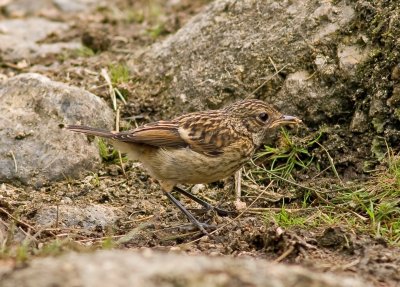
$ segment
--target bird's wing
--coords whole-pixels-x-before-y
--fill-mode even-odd
[[[211,111],[207,113],[195,113],[178,118],[179,124],[180,122],[178,131],[182,139],[189,145],[192,150],[210,156],[217,156],[223,154],[225,149],[235,141],[237,134],[231,129],[226,120],[221,116],[220,111]]]
[[[111,138],[115,140],[126,142],[141,143],[153,146],[162,147],[188,147],[197,152],[209,156],[217,156],[223,153],[224,144],[228,143],[225,139],[228,137],[223,136],[223,132],[217,132],[219,129],[213,129],[206,125],[203,125],[201,121],[194,125],[185,125],[176,120],[171,121],[160,121],[146,125],[132,131],[116,133]]]
[[[160,121],[148,124],[131,131],[117,132],[111,132],[84,126],[68,126],[67,128],[74,131],[112,139],[118,141],[129,143],[139,143],[157,147],[189,147],[194,151],[209,156],[217,156],[223,154],[224,149],[237,140],[236,135],[226,124],[222,122],[216,111],[207,113],[194,113],[182,116],[174,120],[168,121]]]
[[[178,127],[177,123],[170,121],[159,121],[154,123],[148,124],[144,126],[131,131],[128,131],[116,133],[111,137],[112,139],[124,142],[140,143],[158,147],[185,147],[189,145],[179,136]]]

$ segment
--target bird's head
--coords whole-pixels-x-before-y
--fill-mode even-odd
[[[226,112],[240,121],[245,129],[253,135],[253,140],[257,145],[261,145],[272,129],[284,125],[293,124],[297,125],[303,123],[300,119],[294,116],[284,115],[268,104],[260,100],[252,99],[237,102],[225,108]]]

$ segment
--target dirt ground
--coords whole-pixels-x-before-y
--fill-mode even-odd
[[[179,197],[185,205],[193,208],[193,212],[204,221],[218,228],[209,236],[203,236],[189,225],[183,216],[162,193],[158,184],[153,180],[135,163],[124,163],[124,173],[119,164],[105,162],[102,169],[93,173],[89,172],[80,180],[69,179],[39,188],[22,186],[7,183],[1,184],[0,218],[17,232],[11,242],[7,258],[17,265],[35,256],[55,255],[70,250],[88,250],[102,248],[138,249],[143,248],[180,251],[193,254],[245,256],[301,265],[320,271],[329,271],[363,278],[378,286],[400,286],[400,248],[372,235],[368,230],[359,230],[343,221],[325,221],[314,226],[290,224],[284,226],[273,220],[273,214],[279,213],[283,205],[310,221],[331,207],[318,204],[319,197],[310,194],[308,208],[301,209],[305,191],[298,187],[283,187],[277,183],[264,180],[264,185],[257,185],[250,180],[251,176],[244,176],[242,201],[246,203],[247,209],[236,210],[233,178],[198,188],[197,195],[222,208],[233,211],[232,215],[222,217],[212,213],[201,214],[197,205],[185,198]],[[27,65],[19,67],[12,63],[5,63],[0,69],[0,73],[10,76],[29,71],[41,73],[53,79],[83,88],[101,97],[111,104],[107,87],[99,73],[101,68],[128,61],[133,51],[138,51],[176,31],[193,15],[199,11],[208,1],[178,1],[179,5],[168,5],[161,1],[151,1],[152,8],[146,1],[116,0],[115,9],[99,9],[90,15],[81,14],[55,15],[51,16],[73,24],[72,29],[65,33],[54,35],[45,41],[52,42],[79,39],[97,53],[84,55],[83,51],[35,60]],[[50,229],[36,225],[34,218],[42,207],[64,204],[82,206],[96,204],[113,207],[121,214],[114,225],[88,230],[84,228],[61,228],[56,223]],[[122,108],[122,118],[135,116],[138,124],[157,119],[159,104],[135,92],[136,84],[134,78],[118,85],[126,93],[129,103]],[[33,245],[25,250],[27,254],[21,254],[21,239],[25,235],[35,236]],[[128,7],[133,6],[142,13],[130,14]],[[317,180],[335,183],[335,179],[321,177]],[[345,216],[356,216],[343,210]]]

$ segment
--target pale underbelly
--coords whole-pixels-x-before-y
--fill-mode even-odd
[[[159,149],[158,152],[150,156],[143,157],[141,160],[144,166],[152,176],[160,180],[178,183],[196,184],[213,182],[227,177],[231,175],[241,167],[248,159],[241,158],[240,154],[223,154],[222,156],[214,157],[209,157],[186,148],[187,149]]]
[[[239,151],[233,151],[214,157],[210,157],[196,152],[188,148],[159,148],[136,144],[119,142],[112,142],[118,149],[127,154],[129,159],[140,161],[152,177],[162,181],[167,181],[174,184],[181,183],[193,184],[214,182],[218,180],[223,179],[235,173],[250,158],[244,158]]]

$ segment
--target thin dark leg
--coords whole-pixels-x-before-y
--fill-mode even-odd
[[[186,216],[201,232],[207,235],[210,234],[205,230],[204,225],[204,224],[200,222],[183,206],[180,201],[178,201],[175,197],[174,198],[170,192],[165,192],[166,196],[170,199],[170,201],[176,205]]]
[[[181,188],[175,186],[174,189],[175,190],[185,196],[189,198],[203,206],[206,210],[214,210],[216,211],[218,215],[225,216],[226,216],[235,212],[232,212],[228,211],[215,207],[202,199],[198,197],[197,197]]]

